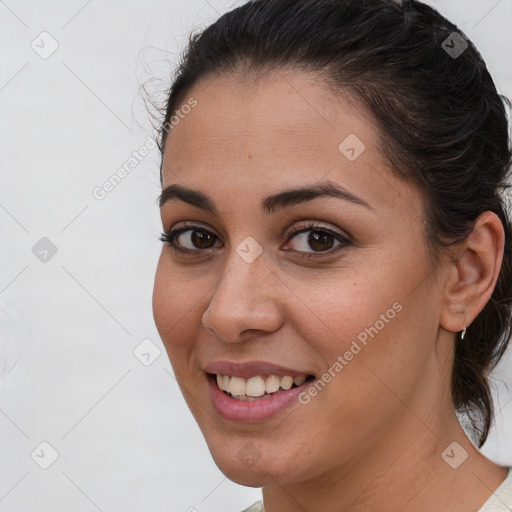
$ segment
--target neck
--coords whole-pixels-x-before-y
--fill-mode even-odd
[[[384,510],[407,512],[469,512],[479,510],[506,477],[507,471],[486,458],[469,440],[460,425],[452,409],[439,417],[445,420],[424,422],[409,411],[389,432],[382,436],[354,460],[349,461],[308,481],[283,485],[276,483],[263,487],[264,512],[299,512],[321,510],[325,512],[359,512],[371,510]],[[458,467],[454,468],[465,456],[467,452],[467,458]]]

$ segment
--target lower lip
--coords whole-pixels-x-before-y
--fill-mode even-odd
[[[270,397],[252,401],[243,401],[234,399],[219,388],[216,381],[207,375],[207,379],[211,398],[214,407],[220,416],[227,420],[242,423],[251,423],[266,420],[276,416],[292,404],[298,400],[298,396],[304,389],[310,385],[313,380],[308,380],[299,386],[289,390],[282,390],[271,395]]]

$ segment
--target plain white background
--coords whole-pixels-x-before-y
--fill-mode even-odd
[[[260,490],[241,487],[226,479],[214,464],[202,436],[182,398],[153,322],[151,307],[153,278],[160,249],[160,228],[156,199],[159,194],[157,149],[152,150],[104,200],[95,199],[92,190],[101,185],[145,143],[152,130],[138,87],[154,75],[153,89],[165,90],[190,30],[202,27],[239,2],[211,0],[123,1],[76,0],[60,1],[0,0],[0,146],[1,150],[0,221],[0,300],[10,303],[0,313],[0,371],[4,374],[0,383],[0,512],[101,512],[170,511],[238,512],[260,497]],[[429,0],[472,39],[483,54],[500,91],[512,97],[512,0]],[[496,373],[497,423],[483,452],[500,463],[512,465],[512,400],[510,351]],[[134,349],[147,338],[142,353],[150,352],[151,365],[146,366],[134,356]],[[40,57],[57,43],[59,47],[47,58]]]

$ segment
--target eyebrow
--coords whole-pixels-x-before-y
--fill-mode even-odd
[[[305,186],[284,190],[265,198],[261,203],[261,209],[263,213],[267,215],[284,208],[306,202],[321,197],[332,197],[350,202],[357,205],[363,206],[369,209],[373,209],[366,201],[350,192],[340,185],[330,180],[326,180],[317,184],[309,186]],[[217,215],[218,211],[213,200],[201,191],[182,186],[183,185],[174,184],[166,187],[162,192],[158,199],[159,206],[161,207],[169,201],[174,200],[180,200],[213,214]]]

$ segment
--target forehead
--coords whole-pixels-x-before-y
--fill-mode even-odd
[[[377,134],[361,109],[357,109],[333,95],[323,83],[310,75],[276,71],[257,78],[235,75],[221,75],[200,82],[190,90],[188,97],[196,100],[197,104],[171,131],[167,144],[171,158],[181,155],[179,149],[195,149],[207,145],[209,149],[222,153],[218,145],[229,146],[231,157],[270,147],[274,152],[265,156],[272,157],[285,153],[288,158],[296,154],[302,156],[317,150],[316,158],[323,155],[327,158],[338,153],[338,146],[342,139],[353,132],[370,145],[376,142]],[[201,157],[201,152],[186,155]]]
[[[362,106],[333,93],[319,78],[303,73],[276,72],[251,80],[246,76],[217,76],[198,83],[189,92],[184,101],[192,97],[198,104],[187,113],[171,131],[165,149],[163,169],[163,188],[172,183],[187,183],[196,188],[224,184],[248,193],[255,193],[260,189],[269,192],[277,187],[282,188],[293,186],[301,182],[318,181],[325,177],[348,187],[355,193],[365,196],[374,194],[377,205],[396,204],[397,198],[416,193],[410,185],[392,175],[382,155],[378,133],[372,118]],[[416,202],[417,197],[410,197],[409,201]]]

